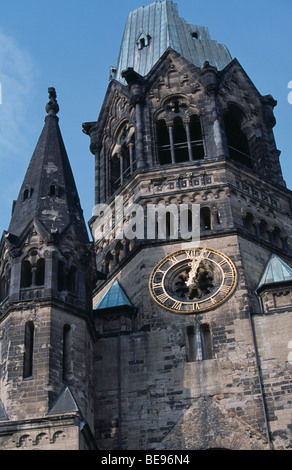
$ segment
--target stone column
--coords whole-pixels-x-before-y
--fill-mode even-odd
[[[175,162],[175,155],[174,146],[173,131],[172,126],[168,126],[169,134],[170,145],[171,153],[171,160],[174,165]]]
[[[217,78],[217,70],[213,67],[206,61],[201,72],[204,80],[205,86],[205,94],[209,97],[210,101],[211,112],[213,129],[213,136],[215,144],[216,154],[216,158],[225,154],[220,119],[220,114],[218,108],[217,95],[218,91]],[[209,151],[206,155],[208,156]]]
[[[189,125],[187,122],[185,125],[186,134],[187,138],[188,150],[189,157],[189,161],[192,161],[193,159],[192,150],[191,141]]]

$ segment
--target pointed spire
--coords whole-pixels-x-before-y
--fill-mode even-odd
[[[134,308],[133,305],[124,291],[116,279],[111,286],[106,292],[100,301],[97,305],[94,310],[112,309],[117,307],[121,307]]]
[[[286,264],[283,260],[276,255],[272,254],[265,268],[259,283],[257,287],[257,291],[265,285],[278,284],[285,282],[292,282],[292,268]]]
[[[49,101],[46,106],[47,115],[45,119],[45,123],[27,170],[17,201],[14,205],[9,232],[15,236],[20,237],[35,218],[41,223],[49,235],[63,232],[70,225],[74,225],[80,240],[88,244],[88,236],[72,171],[59,127],[57,114],[60,109],[56,99],[56,91],[52,86],[49,90]]]

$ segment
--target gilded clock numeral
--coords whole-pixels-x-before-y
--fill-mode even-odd
[[[177,301],[173,304],[172,308],[177,310],[181,310],[182,308],[182,303]]]
[[[194,309],[192,310],[200,310],[200,307],[198,303],[194,303],[192,308]]]
[[[224,259],[222,260],[217,264],[222,267],[222,266],[226,264],[228,262]]]
[[[179,261],[174,255],[173,257],[168,260],[170,261],[172,265],[174,265]]]
[[[157,298],[160,302],[164,304],[168,299],[168,298],[167,294],[164,293],[159,295],[158,294]]]
[[[225,278],[228,279],[232,279],[233,277],[233,273],[231,272],[226,272],[228,273],[224,273]]]
[[[193,259],[195,257],[196,253],[195,251],[188,251],[187,250],[186,255],[188,259]]]
[[[163,288],[163,286],[162,282],[153,282],[152,284],[152,288],[154,289],[158,289]]]
[[[225,294],[229,292],[230,288],[229,286],[224,285],[220,288],[220,292],[224,293]]]

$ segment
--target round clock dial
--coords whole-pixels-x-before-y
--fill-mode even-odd
[[[201,247],[191,250],[181,250],[169,255],[157,264],[150,277],[149,288],[152,296],[157,303],[164,308],[173,312],[183,314],[198,313],[214,309],[225,301],[233,292],[236,286],[237,281],[236,268],[230,259],[225,255],[218,251],[208,248]]]

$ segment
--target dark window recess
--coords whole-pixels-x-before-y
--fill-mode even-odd
[[[170,144],[169,133],[165,120],[161,120],[157,122],[157,130],[158,148],[158,152],[159,162],[161,165],[170,164],[171,162],[171,155]]]
[[[173,137],[174,143],[175,159],[176,163],[180,163],[189,161],[189,154],[188,150],[187,137],[185,127],[181,118],[180,117],[176,117],[173,122]]]
[[[199,160],[204,158],[204,147],[203,142],[202,131],[200,121],[198,116],[194,115],[192,115],[190,119],[190,134],[193,160]]]
[[[26,260],[22,262],[21,269],[21,288],[27,288],[31,286],[32,284],[32,271],[30,262],[27,260]]]
[[[229,114],[224,117],[224,122],[227,142],[229,153],[230,158],[234,161],[239,163],[249,168],[253,168],[253,164],[252,159],[250,152],[248,140],[246,136],[241,129],[236,114]]]
[[[63,380],[67,382],[71,381],[73,377],[72,362],[72,330],[70,326],[71,325],[65,324],[63,330]]]
[[[26,323],[25,327],[24,348],[23,370],[23,377],[24,379],[32,376],[33,370],[33,357],[34,335],[34,325],[32,321]]]
[[[212,351],[212,347],[210,329],[208,325],[207,324],[203,324],[200,328],[201,341],[202,349],[202,358],[203,360],[212,359],[213,355]]]
[[[23,201],[27,200],[29,197],[29,189],[25,189],[24,193],[23,194]]]
[[[200,214],[200,223],[201,231],[211,230],[212,229],[211,218],[211,213],[209,208],[207,207],[205,207],[201,209]]]
[[[67,288],[68,292],[70,292],[74,294],[76,293],[76,282],[77,272],[75,267],[71,267],[68,273],[67,278]]]
[[[58,291],[62,292],[65,288],[65,280],[64,265],[63,261],[59,261],[58,264]]]
[[[187,327],[188,351],[187,360],[188,362],[192,362],[196,361],[196,349],[195,334],[195,330],[194,326],[191,326]]]
[[[51,196],[55,196],[56,194],[56,187],[55,185],[51,185],[50,188],[49,195]]]
[[[45,262],[44,258],[40,258],[37,262],[36,275],[36,286],[43,286],[45,281]]]

